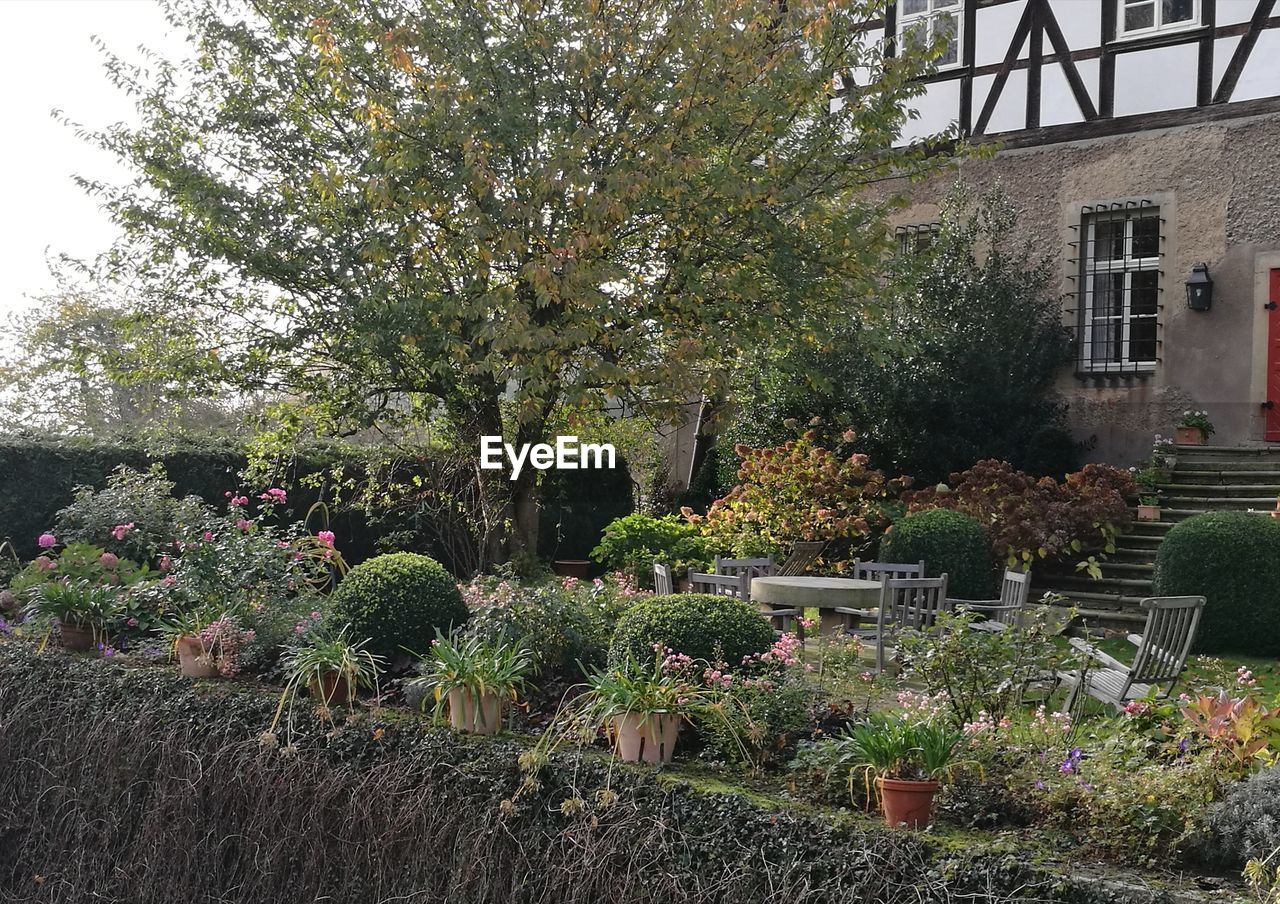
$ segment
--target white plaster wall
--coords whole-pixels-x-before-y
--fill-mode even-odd
[[[1198,59],[1198,48],[1195,43],[1119,54],[1116,58],[1114,113],[1120,116],[1195,106]]]

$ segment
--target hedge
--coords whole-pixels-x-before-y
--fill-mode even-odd
[[[214,505],[225,504],[224,492],[237,487],[238,474],[248,463],[242,443],[228,437],[179,438],[168,449],[156,450],[122,441],[92,440],[36,434],[0,437],[0,540],[10,539],[25,560],[36,556],[35,538],[52,525],[57,511],[70,502],[76,485],[102,486],[111,470],[122,464],[143,470],[155,462],[163,465],[178,495],[195,495]],[[631,483],[623,462],[614,471],[594,473],[591,480],[550,482],[542,519],[539,544],[545,554],[563,558],[587,558],[609,520],[632,509]],[[334,529],[347,562],[358,563],[378,553],[411,547],[439,559],[453,572],[461,571],[411,511],[369,513],[348,506],[331,512]],[[365,473],[367,462],[356,446],[338,443],[316,443],[279,462],[279,485],[290,492],[290,510],[299,518],[318,500],[332,498],[326,491],[303,485],[304,478],[325,474],[338,465],[357,478]],[[412,479],[410,465],[404,479]]]
[[[1203,595],[1206,599],[1195,649],[1207,653],[1233,653],[1271,657],[1280,656],[1280,521],[1268,517],[1241,512],[1218,512],[1196,515],[1172,527],[1158,549],[1152,591],[1159,596]]]
[[[813,904],[966,901],[976,904],[1033,900],[1063,904],[1155,904],[1172,898],[1135,884],[1130,895],[1092,875],[1078,883],[1033,867],[1024,851],[1005,845],[958,844],[885,829],[866,819],[814,814],[758,804],[737,793],[705,793],[644,768],[618,767],[599,757],[552,759],[533,785],[524,784],[515,742],[465,738],[430,726],[425,719],[365,712],[335,725],[300,715],[293,733],[265,735],[277,702],[274,693],[237,684],[192,684],[170,669],[35,651],[28,642],[0,641],[0,856],[0,900],[55,904],[172,904],[176,901],[258,904],[268,901],[349,901],[472,904],[625,901],[631,904],[739,904],[795,900]]]
[[[679,593],[673,595],[653,596],[636,603],[619,620],[610,645],[609,663],[617,668],[633,664],[644,668],[652,665],[657,646],[713,664],[721,659],[731,667],[738,667],[746,657],[769,651],[775,639],[774,630],[757,605],[731,597],[707,594]]]

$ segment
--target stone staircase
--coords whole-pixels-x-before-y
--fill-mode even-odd
[[[1161,486],[1161,521],[1154,522],[1134,521],[1128,531],[1117,539],[1117,551],[1101,564],[1102,578],[1096,580],[1083,573],[1049,573],[1035,579],[1037,595],[1049,590],[1063,594],[1091,621],[1122,624],[1141,623],[1146,616],[1135,609],[1141,599],[1151,595],[1155,556],[1163,537],[1179,521],[1209,511],[1255,511],[1265,515],[1275,509],[1280,490],[1280,445],[1249,447],[1193,446],[1179,445],[1169,482]]]

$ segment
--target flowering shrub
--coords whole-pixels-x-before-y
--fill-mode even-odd
[[[1215,431],[1212,423],[1208,417],[1207,411],[1199,410],[1185,410],[1176,426],[1180,428],[1199,428],[1206,437],[1212,435]]]
[[[1130,520],[1126,497],[1134,492],[1133,478],[1127,471],[1095,463],[1067,476],[1062,483],[1048,477],[1035,479],[1004,462],[988,459],[950,477],[950,485],[939,485],[908,494],[905,498],[910,512],[943,507],[970,514],[986,527],[996,556],[1011,566],[1030,566],[1036,559],[1059,558],[1088,550],[1114,552],[1114,537]]]
[[[243,648],[255,638],[255,632],[251,629],[245,629],[231,616],[223,616],[204,627],[197,636],[204,653],[214,664],[223,677],[234,677],[240,670],[241,664],[240,659]]]
[[[83,542],[97,545],[123,558],[151,563],[178,538],[208,515],[208,507],[197,497],[178,498],[173,495],[174,483],[168,480],[161,466],[157,465],[146,472],[123,466],[114,470],[101,490],[86,486],[78,487],[72,502],[57,513],[53,533],[64,542]]]
[[[818,444],[813,429],[799,438],[776,447],[754,449],[739,444],[734,451],[743,460],[737,474],[738,483],[724,498],[714,501],[704,517],[682,508],[683,515],[700,529],[716,551],[740,556],[783,555],[796,541],[832,541],[825,556],[836,561],[889,525],[887,510],[910,480],[906,478],[887,479],[883,472],[871,468],[865,453],[842,455]],[[849,431],[843,439],[851,443],[855,436]]]

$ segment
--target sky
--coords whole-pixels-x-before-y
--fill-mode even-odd
[[[88,258],[109,247],[117,233],[106,214],[72,180],[73,174],[110,181],[126,182],[130,175],[111,156],[76,137],[74,130],[51,117],[51,109],[60,109],[73,121],[94,128],[135,120],[132,102],[110,84],[102,67],[102,55],[90,40],[95,34],[124,59],[139,60],[136,49],[140,43],[176,60],[184,56],[182,36],[171,30],[154,0],[0,0],[0,147],[0,320],[33,304],[32,298],[55,288],[45,258],[62,253]]]

